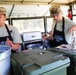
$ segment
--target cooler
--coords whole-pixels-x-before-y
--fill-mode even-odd
[[[70,65],[70,61],[68,57],[66,57],[61,54],[56,54],[56,53],[45,50],[27,50],[29,51],[25,50],[23,51],[18,53],[12,54],[11,62],[12,64],[14,75],[66,75],[66,68]]]
[[[26,32],[22,34],[23,42],[24,49],[43,49],[43,42],[42,35],[40,31],[33,31],[31,32]]]
[[[64,55],[69,57],[70,59],[70,65],[67,69],[67,75],[76,75],[76,50],[71,50],[73,49],[69,50],[71,49],[61,49],[55,48],[51,48],[47,50],[49,50],[49,51],[57,53],[62,53]]]
[[[11,50],[9,46],[1,45],[0,46],[0,75],[9,75],[10,73],[10,58]]]

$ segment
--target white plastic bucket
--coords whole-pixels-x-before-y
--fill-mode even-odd
[[[9,75],[10,73],[10,61],[11,49],[9,46],[4,45],[0,45],[0,75]]]

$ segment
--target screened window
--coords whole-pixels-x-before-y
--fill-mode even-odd
[[[72,7],[73,13],[73,15],[76,15],[76,5],[75,3]]]
[[[63,16],[67,17],[68,13],[69,6],[61,6],[61,11],[62,9]]]
[[[75,3],[72,7],[73,13],[73,21],[76,22],[76,5]]]
[[[73,16],[73,21],[76,22],[76,16]]]
[[[53,18],[47,18],[47,32],[51,31],[52,30]]]
[[[44,32],[44,22],[43,18],[39,19],[32,19],[20,20],[13,20],[13,25],[16,26],[20,33],[23,32],[35,31],[39,31]]]

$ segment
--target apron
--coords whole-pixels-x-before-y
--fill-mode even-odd
[[[5,27],[7,31],[8,35],[9,36],[1,37],[0,38],[0,43],[1,45],[5,45],[6,43],[6,39],[9,38],[12,42],[13,40],[13,39],[11,35],[11,31],[9,31],[9,30],[6,24],[5,23]],[[11,50],[12,53],[15,53],[16,51]]]
[[[11,34],[6,24],[5,25],[6,31],[7,29],[8,36],[2,37],[0,37],[0,43],[1,45],[5,45],[6,43],[6,39],[9,38],[12,42],[13,40]]]
[[[62,31],[60,31],[56,30],[57,23],[56,22],[54,29],[53,38],[54,38],[52,42],[51,40],[51,47],[55,47],[60,45],[63,44],[67,44],[65,37],[64,29],[65,25],[65,22],[63,17],[62,24]]]

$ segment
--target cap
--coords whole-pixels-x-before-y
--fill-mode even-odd
[[[6,9],[4,7],[0,7],[0,14],[6,14]]]
[[[50,13],[53,17],[54,14],[54,16],[59,14],[61,10],[60,5],[52,5],[50,8]]]

